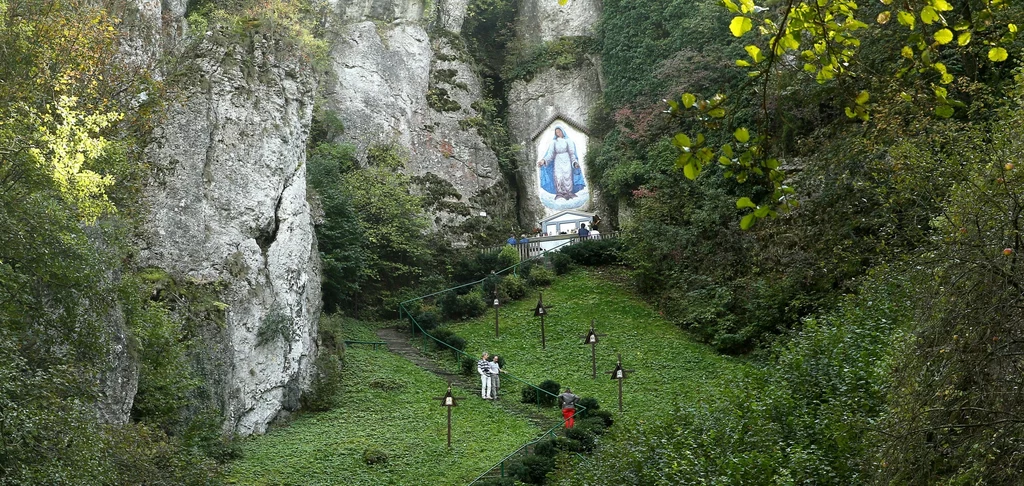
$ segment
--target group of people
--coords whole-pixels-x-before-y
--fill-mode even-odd
[[[477,364],[478,372],[481,377],[481,397],[486,400],[491,400],[498,399],[498,394],[500,386],[500,378],[499,374],[504,371],[500,369],[499,360],[499,356],[495,355],[489,360],[489,354],[485,351]]]
[[[480,359],[477,363],[477,370],[481,377],[481,397],[485,400],[495,400],[499,398],[500,380],[500,373],[504,373],[499,364],[499,356],[497,355],[490,357],[488,352],[483,352]],[[576,409],[576,405],[580,397],[572,393],[570,388],[566,387],[564,392],[558,396],[558,403],[561,408],[566,428],[572,428],[574,425],[574,417]]]

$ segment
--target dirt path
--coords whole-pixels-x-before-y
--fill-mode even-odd
[[[376,333],[379,338],[386,343],[390,351],[408,360],[417,366],[440,377],[456,386],[469,391],[474,391],[473,398],[479,394],[479,380],[475,374],[471,378],[458,373],[452,373],[439,367],[436,362],[410,343],[410,334],[393,327],[377,329]],[[511,386],[507,387],[503,386],[502,398],[491,402],[495,406],[507,412],[526,418],[532,425],[545,429],[552,427],[560,421],[561,417],[554,408],[547,410],[538,410],[536,406],[520,403],[518,388]],[[513,379],[508,382],[514,383]]]

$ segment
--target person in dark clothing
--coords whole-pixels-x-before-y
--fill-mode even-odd
[[[578,231],[578,235],[580,239],[586,239],[589,235],[589,231],[586,226],[586,223],[581,223],[580,227]]]
[[[574,424],[574,416],[576,409],[576,404],[579,400],[580,397],[572,393],[570,388],[566,387],[564,392],[558,396],[558,401],[561,407],[563,418],[566,420],[565,425],[566,428],[573,428]]]

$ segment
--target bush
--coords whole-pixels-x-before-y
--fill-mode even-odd
[[[527,280],[528,284],[532,287],[544,287],[550,285],[555,277],[550,270],[542,266],[536,266],[531,270]]]
[[[367,448],[363,454],[363,460],[367,465],[386,464],[390,458],[387,453],[377,448]]]
[[[467,345],[466,340],[447,328],[443,327],[434,330],[431,334],[438,342],[435,342],[435,348],[439,350],[450,350],[453,354],[458,355],[460,351],[464,351]]]
[[[486,305],[480,292],[476,291],[463,295],[459,295],[455,292],[449,292],[445,294],[439,299],[438,304],[444,317],[455,320],[476,317],[482,315],[486,310]]]
[[[597,434],[593,428],[586,426],[584,421],[580,421],[572,428],[565,429],[566,438],[577,442],[579,449],[575,452],[592,452],[596,444]]]
[[[501,269],[510,267],[520,262],[519,250],[515,247],[511,245],[505,245],[498,254],[497,262]]]
[[[556,275],[563,275],[571,271],[574,265],[572,257],[560,251],[548,254]]]
[[[505,295],[508,299],[517,300],[523,297],[526,293],[526,286],[523,278],[517,275],[508,275],[499,283],[499,293]]]
[[[554,406],[557,402],[557,396],[561,390],[559,383],[552,380],[544,380],[538,387],[534,387],[530,385],[525,385],[521,392],[521,401],[524,403],[536,403],[542,406]],[[538,391],[537,388],[548,392]]]
[[[598,240],[583,240],[562,248],[559,253],[569,256],[574,262],[581,265],[590,266],[617,264],[622,262],[619,252],[622,247],[620,240],[616,239],[602,239]]]
[[[310,411],[327,411],[335,406],[334,399],[341,385],[342,365],[337,355],[332,353],[320,353],[314,363],[314,369],[309,391],[303,394],[301,398],[302,407]]]
[[[460,362],[460,366],[461,374],[465,376],[470,376],[474,375],[477,371],[477,360],[469,356],[463,356]]]
[[[414,317],[415,320],[424,331],[430,331],[434,329],[439,325],[441,320],[439,315],[433,311],[425,311]]]
[[[563,437],[556,437],[554,438],[538,442],[534,449],[534,454],[541,456],[554,458],[558,453],[566,451],[575,451],[580,449],[577,441]]]
[[[547,474],[554,469],[555,463],[554,458],[531,454],[523,458],[521,462],[515,464],[510,468],[512,473],[518,480],[528,484],[544,484]]]
[[[532,272],[535,267],[533,260],[524,260],[520,265],[517,270],[518,275],[525,280],[528,280]]]

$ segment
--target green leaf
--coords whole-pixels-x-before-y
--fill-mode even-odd
[[[855,100],[856,104],[863,105],[867,103],[870,99],[870,95],[868,91],[862,90],[857,96]]]
[[[934,111],[936,115],[942,118],[948,118],[952,116],[954,112],[954,110],[950,105],[943,104],[936,106]]]
[[[724,117],[726,113],[724,109],[722,108],[714,108],[708,112],[708,115],[714,118],[722,118]]]
[[[757,206],[752,201],[749,197],[742,197],[736,201],[736,205],[737,209],[741,209],[747,207],[756,209]]]
[[[931,3],[937,11],[949,11],[954,8],[945,0],[932,0]]]
[[[740,37],[747,32],[751,30],[752,26],[752,23],[750,19],[742,16],[735,16],[730,23],[730,30],[734,37]]]
[[[754,211],[754,215],[758,218],[763,218],[768,215],[770,211],[770,207],[768,206],[762,206],[758,208]]]
[[[937,43],[941,45],[947,44],[953,40],[953,32],[945,28],[938,31],[934,34],[934,38]]]
[[[679,133],[673,139],[673,144],[681,148],[687,148],[691,146],[691,140],[685,134]]]
[[[696,103],[696,99],[695,95],[688,93],[684,93],[682,96],[682,102],[684,107],[688,108],[693,107]]]
[[[732,12],[735,13],[739,13],[739,8],[730,0],[722,0],[722,5]]]
[[[963,46],[967,45],[970,42],[972,35],[970,31],[966,31],[959,34],[957,39],[958,41],[958,45]]]
[[[911,47],[907,46],[903,46],[901,53],[902,57],[909,59],[914,59],[914,53]]]
[[[749,132],[746,128],[740,127],[735,130],[734,136],[738,142],[744,143],[748,142],[750,138]]]
[[[558,2],[560,6],[564,6],[567,5],[568,1],[569,0],[558,0]]]
[[[685,177],[691,180],[695,180],[695,179],[699,173],[699,171],[695,163],[692,162],[687,164],[683,168]]]
[[[751,63],[745,60],[739,59],[735,61],[735,64],[740,67],[748,67],[752,65]]]
[[[897,13],[897,18],[900,24],[907,26],[909,29],[913,30],[915,25],[916,19],[913,13],[901,11]]]
[[[1004,61],[1008,58],[1008,54],[1005,48],[999,47],[992,47],[988,53],[988,57],[991,61],[996,62],[1000,62]]]
[[[758,63],[764,60],[764,56],[761,50],[757,46],[753,45],[747,45],[744,49],[752,59],[754,63]]]
[[[723,155],[719,157],[719,162],[721,165],[728,166],[732,164],[732,163],[731,159]]]
[[[746,215],[741,219],[740,226],[742,230],[747,230],[753,225],[754,221],[754,215],[755,214],[751,213]]]
[[[730,158],[735,156],[732,148],[730,144],[726,144],[721,147],[723,153]]]
[[[765,165],[768,169],[773,170],[778,169],[780,165],[779,161],[775,158],[771,158],[766,161]]]
[[[690,161],[692,157],[691,153],[685,152],[678,156],[675,162],[675,167],[680,168],[685,167]]]
[[[921,18],[922,22],[929,25],[939,20],[939,15],[932,6],[924,6],[921,11]]]
[[[876,17],[876,22],[881,25],[885,25],[890,21],[891,17],[891,11],[885,11],[881,13]]]

